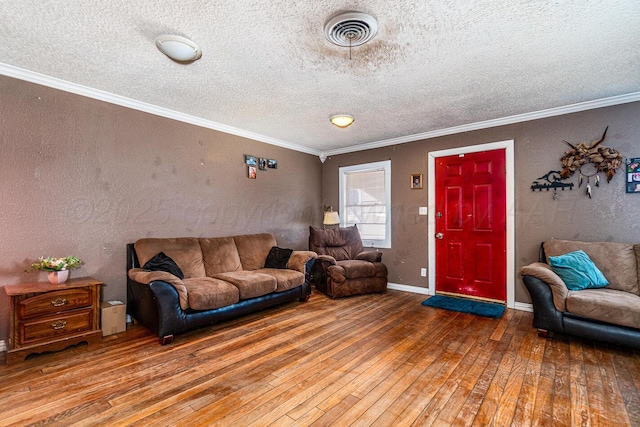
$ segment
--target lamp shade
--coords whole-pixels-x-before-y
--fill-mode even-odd
[[[325,212],[324,217],[323,224],[326,225],[335,225],[340,224],[340,219],[338,213],[334,211],[328,211],[330,212]]]

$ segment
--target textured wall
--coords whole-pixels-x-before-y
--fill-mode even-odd
[[[142,237],[195,236],[216,236],[260,232],[273,232],[281,246],[307,249],[308,224],[320,224],[321,164],[317,157],[163,118],[5,77],[0,78],[0,285],[47,279],[44,273],[24,273],[30,262],[42,255],[63,256],[74,254],[87,262],[71,276],[91,275],[105,282],[103,298],[126,300],[125,244]],[[247,179],[244,153],[278,160],[278,170],[258,171],[257,180]],[[7,295],[0,291],[0,340],[8,337],[9,308]]]
[[[339,206],[338,191],[338,167],[387,159],[392,159],[392,248],[384,251],[383,261],[389,266],[389,282],[428,288],[428,279],[419,276],[420,268],[427,266],[427,216],[418,216],[418,206],[428,206],[427,152],[512,139],[515,145],[516,273],[521,266],[536,260],[539,243],[552,237],[579,240],[640,242],[640,222],[637,217],[640,210],[640,194],[625,194],[623,171],[608,184],[605,179],[599,188],[593,189],[593,200],[584,196],[584,187],[577,189],[577,173],[570,181],[576,183],[573,191],[558,192],[558,200],[554,201],[550,192],[531,192],[530,187],[532,181],[549,171],[560,169],[559,157],[569,148],[562,140],[577,143],[599,139],[605,128],[610,127],[603,145],[619,150],[625,157],[640,157],[640,103],[633,103],[506,126],[331,157],[325,161],[323,175],[323,201],[335,207]],[[516,274],[516,302],[530,302],[529,296],[519,276]],[[424,173],[424,190],[410,190],[409,185],[411,173]]]
[[[338,206],[338,167],[392,158],[393,248],[384,251],[391,282],[427,287],[427,280],[419,276],[419,268],[427,265],[427,217],[417,215],[418,206],[427,206],[427,152],[506,139],[515,139],[516,179],[516,269],[536,258],[539,241],[552,237],[591,240],[640,241],[639,195],[625,195],[622,175],[594,190],[594,199],[588,200],[581,191],[561,192],[556,202],[546,193],[532,193],[528,188],[534,179],[559,165],[558,159],[567,147],[560,141],[581,142],[598,138],[606,126],[610,126],[605,145],[618,149],[625,156],[640,157],[640,103],[636,103],[338,156],[327,159],[323,168],[316,157],[162,118],[5,77],[0,77],[0,285],[45,278],[45,274],[23,273],[29,262],[41,255],[79,255],[87,264],[73,275],[92,275],[106,282],[104,298],[126,299],[125,244],[142,236],[215,236],[266,231],[275,233],[281,246],[307,248],[308,224],[319,224],[321,202]],[[243,157],[244,152],[279,160],[278,171],[259,172],[257,180],[247,180]],[[0,340],[8,337],[9,300],[0,292]],[[410,173],[424,173],[424,190],[409,190]],[[529,302],[529,296],[518,278],[516,285],[516,301]]]

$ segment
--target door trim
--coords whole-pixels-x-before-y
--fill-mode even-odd
[[[435,159],[441,157],[462,154],[505,149],[506,176],[506,280],[507,308],[515,308],[515,198],[514,139],[477,145],[428,152],[428,239],[429,295],[435,295],[435,239]]]

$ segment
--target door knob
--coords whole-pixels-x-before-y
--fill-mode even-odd
[[[441,238],[442,240],[444,236],[443,233],[437,233],[435,236],[436,238],[441,240]]]

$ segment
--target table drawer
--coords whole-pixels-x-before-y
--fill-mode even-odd
[[[52,316],[45,318],[36,319],[31,321],[20,321],[20,327],[21,331],[20,336],[20,346],[54,338],[61,338],[65,335],[93,329],[93,310],[89,308],[61,314],[57,316]]]
[[[38,316],[57,313],[84,307],[90,307],[92,304],[92,289],[78,288],[56,291],[37,295],[23,300],[19,302],[18,312],[20,319],[26,319]]]

